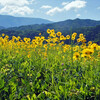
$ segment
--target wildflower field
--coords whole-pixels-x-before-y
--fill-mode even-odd
[[[77,35],[77,33],[73,33],[69,35],[63,36],[61,32],[59,32],[55,33],[54,29],[49,29],[47,30],[48,38],[46,38],[39,33],[39,36],[35,36],[35,38],[31,40],[30,38],[26,38],[26,37],[22,40],[19,35],[18,37],[13,36],[11,40],[9,40],[9,36],[2,34],[0,37],[0,100],[100,100],[100,45],[96,44],[97,43],[92,43],[92,41],[86,42],[85,36],[81,33],[82,34]],[[69,41],[68,45],[67,43],[66,45],[65,41]]]

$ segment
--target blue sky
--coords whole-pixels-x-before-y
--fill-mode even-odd
[[[89,19],[100,20],[100,0],[0,0],[0,14],[5,15],[11,15],[19,17],[24,17],[41,18],[46,19],[57,22],[58,21],[63,21],[63,20],[79,18],[84,19]]]

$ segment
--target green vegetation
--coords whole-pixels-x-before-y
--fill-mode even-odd
[[[11,40],[9,40],[9,36],[2,34],[2,37],[0,37],[0,100],[99,100],[100,98],[100,45],[93,43],[90,41],[86,44],[86,39],[82,33],[77,36],[77,33],[72,33],[74,34],[64,36],[60,31],[56,33],[53,28],[52,30],[48,29],[46,35],[48,32],[48,38],[46,38],[39,33],[39,36],[35,36],[35,38],[31,40],[30,38],[25,38],[22,40],[19,36],[17,37],[13,36]],[[66,40],[70,42],[70,46],[69,44],[63,44]],[[73,44],[75,40],[76,41],[75,44]]]

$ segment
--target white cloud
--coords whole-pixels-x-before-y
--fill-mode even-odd
[[[76,17],[80,17],[82,15],[78,14],[77,13]]]
[[[44,9],[52,8],[53,7],[48,5],[44,5],[40,7]]]
[[[66,5],[70,2],[62,2],[62,5]]]
[[[86,1],[76,0],[74,1],[73,1],[67,4],[64,8],[64,9],[68,11],[72,9],[77,9],[82,8],[86,6]]]
[[[4,6],[7,5],[14,5],[18,6],[29,5],[29,1],[27,0],[0,0],[0,5]]]
[[[87,2],[82,0],[74,0],[74,1],[67,3],[69,2],[64,2],[62,3],[63,7],[64,8],[55,7],[46,12],[47,15],[53,15],[57,12],[61,12],[65,10],[65,11],[74,10],[75,12],[79,9],[85,7]]]
[[[33,10],[26,6],[21,7],[15,6],[6,6],[4,7],[0,10],[0,14],[4,13],[3,14],[13,15],[18,14],[19,15],[32,14],[34,10]]]
[[[57,7],[54,8],[49,10],[46,14],[51,16],[56,12],[61,12],[63,10]]]
[[[0,10],[0,14],[6,14],[13,15],[18,14],[19,15],[32,14],[34,10],[29,7],[29,5],[35,0],[0,0],[0,4],[1,8]]]

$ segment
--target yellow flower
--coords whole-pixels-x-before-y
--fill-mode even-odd
[[[61,44],[64,44],[64,41],[62,41]]]
[[[41,33],[38,34],[41,35]]]
[[[98,47],[99,46],[95,43],[94,42],[91,46],[92,49],[97,49]]]
[[[64,47],[63,52],[66,52],[67,49],[65,48]]]
[[[83,50],[82,53],[88,55],[90,55],[94,53],[94,50],[93,49],[89,49],[87,48]]]
[[[47,48],[48,47],[47,44],[44,44],[44,48]]]
[[[5,35],[3,32],[2,36],[4,37]]]
[[[41,36],[41,40],[44,40],[46,38],[43,36]]]
[[[57,36],[61,36],[62,33],[61,32],[57,32]]]
[[[76,50],[79,50],[79,46],[78,45],[74,46],[78,49]]]
[[[62,34],[60,37],[60,40],[65,40],[65,38]]]
[[[39,46],[40,47],[42,47],[42,43],[40,41]]]
[[[56,34],[54,34],[53,37],[56,37]]]
[[[22,39],[25,41],[27,41],[27,38]]]
[[[75,37],[72,37],[71,40],[75,40]]]
[[[62,56],[63,60],[65,57],[66,56]]]
[[[16,38],[21,39],[21,37],[19,36]]]
[[[51,48],[53,46],[55,45],[52,43],[50,43]]]
[[[83,38],[84,37],[82,33],[78,35],[80,36],[78,37]]]
[[[84,38],[80,41],[84,43],[85,41],[86,43],[86,39]]]
[[[86,46],[86,43],[82,43],[83,46]]]
[[[51,32],[51,30],[49,29],[47,29],[47,33],[50,34]]]
[[[75,36],[78,34],[75,32],[72,34]]]
[[[29,54],[26,56],[29,58],[32,56]]]
[[[53,34],[55,33],[54,29],[53,28],[52,30],[49,31]]]
[[[73,55],[73,59],[75,60],[79,60],[80,54],[79,52],[75,52]]]
[[[88,45],[92,45],[92,41],[90,41],[89,40]]]
[[[7,35],[4,37],[8,39],[10,37]]]
[[[77,34],[77,33],[74,32],[72,35],[72,38],[75,38]]]
[[[64,48],[69,49],[70,47],[70,45],[64,45]]]
[[[82,56],[83,58],[88,56],[85,54],[81,54],[81,58]]]
[[[98,45],[97,50],[100,50],[100,46],[99,47]]]
[[[50,37],[55,37],[56,36],[53,32],[52,34],[51,32]]]
[[[70,39],[70,35],[68,35],[67,34],[66,39]]]
[[[41,40],[40,37],[35,36],[36,41],[40,41]]]
[[[73,47],[73,51],[77,51],[77,48],[75,47]]]
[[[80,38],[78,38],[77,40],[78,44],[80,42]]]
[[[52,47],[56,45],[56,43],[54,44],[55,43],[50,43],[51,48]]]

